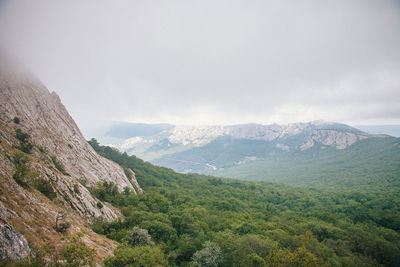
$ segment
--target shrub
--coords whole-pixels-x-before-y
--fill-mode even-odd
[[[58,161],[56,157],[55,156],[51,156],[51,159],[53,163],[57,170],[58,170],[63,174],[69,176],[70,176],[69,173],[66,172],[62,163]]]
[[[28,142],[29,143],[21,143],[17,148],[22,151],[26,153],[31,154],[33,146],[32,144]]]
[[[58,214],[56,217],[56,226],[55,228],[57,232],[63,233],[67,231],[70,227],[71,226],[70,222],[64,221],[65,217],[65,214]]]
[[[96,206],[100,209],[102,209],[103,208],[103,204],[101,202],[97,202]]]
[[[46,154],[47,153],[46,149],[41,146],[37,146],[38,150],[42,153]]]
[[[88,247],[82,242],[79,235],[72,238],[62,249],[60,254],[61,258],[61,261],[65,262],[65,265],[61,265],[61,266],[72,266],[76,267],[83,266],[94,266],[94,262],[95,250]],[[60,265],[56,265],[56,266],[60,266]]]
[[[19,141],[24,142],[28,142],[29,136],[27,133],[22,132],[22,130],[20,129],[16,129],[16,137]]]
[[[16,152],[13,157],[13,161],[15,168],[15,173],[13,174],[13,178],[17,183],[25,188],[29,187],[28,181],[27,183],[26,178],[35,178],[39,176],[40,175],[36,172],[31,170],[26,164],[29,160],[29,158],[24,153],[20,152]]]
[[[79,195],[80,195],[81,192],[80,192],[78,184],[74,184],[73,189],[74,187],[74,192]]]
[[[140,227],[135,226],[127,233],[124,239],[124,240],[129,246],[133,247],[140,246],[153,245],[153,242],[151,241],[151,237],[146,229],[138,228]]]
[[[131,172],[130,173],[129,169],[123,166],[122,165],[125,174],[130,181],[132,180],[133,176]]]
[[[56,196],[56,192],[54,191],[52,186],[50,182],[40,177],[34,181],[34,185],[35,189],[36,189],[47,197],[51,200],[53,200]]]
[[[16,147],[18,149],[26,153],[30,154],[32,150],[33,146],[29,141],[29,135],[26,133],[22,132],[22,130],[20,129],[16,129],[16,138],[20,141],[20,145]]]
[[[28,188],[29,186],[25,179],[29,172],[29,167],[23,164],[17,164],[15,165],[16,169],[15,172],[13,175],[13,179],[20,185],[25,188]]]
[[[61,224],[60,222],[56,230],[58,232],[63,233],[65,232],[70,228],[71,224],[70,222],[62,222]]]
[[[13,157],[13,160],[14,164],[24,164],[28,162],[29,160],[27,156],[26,155],[26,154],[20,152],[16,152]]]
[[[102,216],[97,217],[93,218],[92,226],[92,230],[96,233],[100,234],[104,234],[105,232],[105,228],[107,228],[107,223]]]
[[[20,123],[20,119],[18,117],[14,117],[13,120],[13,121],[15,124],[19,124]]]
[[[121,245],[115,249],[113,257],[106,258],[104,261],[104,265],[107,267],[132,266],[166,266],[167,264],[164,254],[160,247],[144,246],[139,246],[134,248]]]

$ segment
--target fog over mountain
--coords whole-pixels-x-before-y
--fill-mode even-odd
[[[361,0],[324,2],[318,1],[167,1],[83,1],[18,0],[0,2],[0,44],[21,59],[48,86],[57,92],[87,137],[96,133],[97,127],[114,120],[153,123],[194,124],[234,124],[254,122],[264,124],[309,121],[320,119],[355,125],[400,124],[400,12],[399,1],[385,1]]]

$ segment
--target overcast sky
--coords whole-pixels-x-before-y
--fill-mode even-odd
[[[226,0],[136,1],[64,0],[0,0],[0,44],[17,56],[36,74],[51,91],[56,91],[84,133],[89,134],[98,126],[110,121],[163,122],[178,124],[232,124],[250,122],[266,124],[316,120],[320,119],[353,124],[400,124],[400,2],[381,0],[296,0],[288,1]]]

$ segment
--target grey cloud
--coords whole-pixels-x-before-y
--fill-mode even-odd
[[[0,38],[2,44],[22,59],[43,81],[49,88],[58,92],[75,119],[87,131],[106,121],[117,120],[181,123],[241,123],[250,121],[264,123],[317,119],[323,119],[361,124],[373,119],[387,123],[400,123],[399,109],[400,81],[400,10],[398,1],[353,0],[329,1],[241,1],[237,0],[203,1],[95,1],[15,0],[4,3],[0,12]]]

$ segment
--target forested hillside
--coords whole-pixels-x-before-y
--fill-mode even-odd
[[[394,182],[399,186],[400,168],[400,139],[388,136],[386,137],[371,137],[357,142],[345,149],[316,145],[304,151],[287,151],[277,148],[277,143],[240,139],[220,138],[204,146],[194,148],[190,150],[169,155],[153,161],[156,165],[168,166],[180,172],[192,170],[192,172],[209,174],[219,176],[251,180],[283,182],[291,185],[345,190],[351,187],[359,189],[361,185],[364,189],[379,186],[392,186]],[[217,167],[210,169],[210,164]]]
[[[122,243],[114,252],[114,256],[105,260],[105,266],[123,266],[127,264],[150,265],[191,266],[398,266],[400,261],[400,191],[398,187],[381,187],[375,190],[330,191],[291,187],[274,183],[240,181],[193,174],[178,174],[170,169],[158,167],[109,147],[101,146],[94,138],[89,142],[99,154],[135,171],[138,181],[146,192],[140,195],[134,195],[127,190],[123,193],[118,193],[114,184],[106,183],[90,189],[95,196],[119,208],[125,216],[125,220],[108,223],[98,219],[92,227],[95,231]]]

